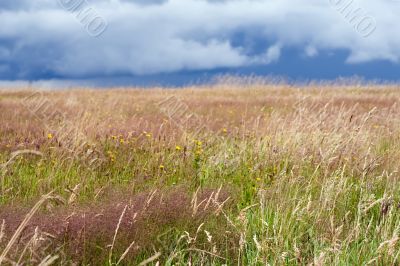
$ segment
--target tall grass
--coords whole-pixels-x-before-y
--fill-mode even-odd
[[[336,86],[297,88],[287,86],[253,85],[242,87],[232,84],[207,88],[188,88],[181,90],[109,90],[105,91],[77,90],[44,93],[46,98],[76,126],[85,143],[79,150],[66,149],[58,130],[50,131],[63,121],[38,119],[32,111],[22,107],[21,102],[31,91],[1,92],[0,159],[3,163],[1,182],[1,205],[0,218],[5,220],[5,228],[17,220],[9,208],[27,210],[32,201],[52,190],[57,197],[37,214],[43,238],[48,238],[49,220],[66,217],[75,213],[92,217],[73,238],[80,237],[79,246],[85,251],[76,253],[70,251],[75,242],[68,238],[52,233],[51,242],[40,257],[24,256],[28,262],[39,262],[46,258],[55,263],[143,264],[272,265],[395,265],[399,264],[400,194],[399,178],[400,154],[400,91],[395,87],[354,87]],[[167,113],[159,103],[172,96],[177,100],[171,108],[184,108],[183,115]],[[8,247],[14,230],[5,231],[1,246]],[[14,261],[21,248],[13,244],[14,252],[6,250],[10,261]],[[92,231],[96,230],[109,232],[98,238]],[[100,163],[92,168],[93,153]],[[34,150],[36,154],[22,153],[17,150]],[[99,215],[114,222],[98,221]],[[42,219],[49,215],[56,218]]]

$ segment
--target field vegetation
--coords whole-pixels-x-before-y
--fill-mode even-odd
[[[45,265],[337,265],[400,265],[400,242],[400,89],[394,86],[312,85],[303,87],[257,84],[221,84],[208,87],[197,86],[180,89],[118,89],[108,90],[74,89],[58,91],[39,91],[30,89],[0,90],[0,263],[8,264]]]

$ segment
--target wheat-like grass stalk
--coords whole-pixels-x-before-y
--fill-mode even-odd
[[[114,235],[112,243],[110,248],[109,257],[109,263],[111,266],[112,262],[112,257],[115,243],[118,232],[124,216],[126,211],[128,207],[126,204],[119,218],[118,224],[117,224]]]
[[[121,256],[116,265],[119,265],[125,258],[133,246],[135,242],[136,241],[133,241],[124,252]]]
[[[48,266],[53,264],[59,257],[58,255],[54,255],[54,256],[49,255],[45,257],[38,265],[39,266]]]
[[[52,192],[51,192],[47,194],[41,197],[41,198],[34,206],[26,216],[17,229],[8,243],[3,251],[0,256],[0,264],[3,262],[11,248],[15,243],[18,238],[26,226],[32,218],[42,205],[43,204],[48,200],[52,198]]]
[[[141,262],[138,266],[143,266],[148,264],[156,260],[161,256],[161,252],[158,252],[154,254],[154,255],[147,259]]]

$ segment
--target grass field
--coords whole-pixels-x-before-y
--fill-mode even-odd
[[[7,264],[78,265],[339,265],[400,265],[400,207],[400,88],[392,86],[309,86],[300,88],[284,85],[220,85],[169,90],[156,89],[106,90],[81,89],[60,91],[0,90],[0,223],[0,261]]]

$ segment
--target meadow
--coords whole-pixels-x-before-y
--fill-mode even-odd
[[[322,84],[299,87],[282,84],[256,84],[219,84],[212,86],[196,86],[179,89],[72,89],[56,91],[39,91],[31,89],[0,90],[0,263],[7,265],[281,265],[400,265],[400,90],[398,86]]]

